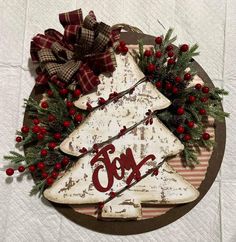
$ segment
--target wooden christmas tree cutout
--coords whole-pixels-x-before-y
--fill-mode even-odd
[[[128,93],[114,102],[110,102],[101,109],[98,108],[91,112],[83,123],[79,125],[77,129],[71,133],[69,137],[61,143],[60,147],[62,151],[68,154],[76,156],[82,155],[81,154],[80,150],[84,148],[90,150],[94,144],[102,143],[112,137],[117,135],[124,126],[128,128],[144,119],[148,110],[154,111],[166,108],[170,105],[170,101],[165,97],[149,82],[143,82],[136,86],[132,93]],[[112,77],[108,78],[104,84],[100,84],[98,87],[100,91],[104,96],[107,91],[113,93],[115,87],[115,91],[125,90],[131,88],[143,77],[143,73],[138,68],[132,56],[125,57],[121,55],[117,55],[117,59],[122,63],[120,68],[118,64],[117,69]],[[98,101],[98,94],[92,93],[87,95],[86,96],[86,101],[89,99]],[[109,90],[103,89],[107,84],[109,87],[109,83],[112,83]],[[122,69],[124,73],[128,73],[128,77],[122,75]],[[125,66],[132,66],[133,68],[127,70]],[[76,103],[78,104],[83,97],[81,97]],[[128,64],[123,64],[127,62]]]
[[[119,213],[121,218],[140,218],[141,203],[162,204],[174,204],[190,202],[198,196],[198,192],[186,181],[166,164],[160,170],[160,176],[151,176],[149,172],[161,165],[166,157],[178,154],[184,147],[181,142],[151,113],[169,106],[170,102],[149,82],[140,82],[131,93],[126,93],[114,102],[109,102],[101,108],[97,108],[90,113],[84,121],[70,136],[61,143],[60,148],[66,153],[76,156],[80,156],[83,149],[92,150],[95,144],[102,144],[99,150],[96,150],[96,154],[90,152],[85,155],[59,179],[49,188],[45,190],[44,196],[53,202],[71,204],[95,204],[106,201],[106,204],[100,215],[105,218],[117,217],[112,212]],[[118,55],[121,64],[116,73],[98,86],[98,92],[89,94],[79,99],[75,104],[83,109],[88,101],[94,108],[99,97],[108,98],[110,92],[122,92],[133,87],[143,76],[131,56],[126,57]],[[104,143],[119,134],[123,128],[131,129],[119,138],[113,139],[106,144]],[[118,196],[110,201],[110,192],[118,193]],[[132,81],[127,82],[127,72]],[[125,208],[117,212],[124,204]],[[151,118],[147,120],[147,113]],[[109,88],[105,89],[107,84]]]
[[[141,80],[144,79],[145,81],[145,77],[135,62],[132,56],[128,53],[125,55],[116,55],[117,66],[115,71],[112,74],[112,76],[107,76],[102,73],[99,77],[101,83],[98,86],[96,91],[86,95],[82,96],[74,103],[78,108],[83,109],[87,109],[87,102],[93,107],[98,106],[98,102],[99,98],[104,98],[102,99],[108,100],[110,94],[115,92],[120,93],[132,87]],[[153,97],[155,97],[160,100],[159,104],[158,109],[165,108],[170,105],[169,100],[164,97],[159,91],[152,87],[152,83],[147,83],[144,92],[148,94]]]
[[[113,182],[111,187],[107,187],[111,175],[111,171],[107,169],[104,160],[104,155],[100,155],[92,166],[91,162],[97,154],[87,154],[82,158],[59,179],[54,183],[52,187],[45,190],[44,196],[53,202],[71,204],[91,204],[105,201],[110,195],[110,191],[118,192],[122,189],[127,186],[127,178],[131,175],[131,170],[125,170],[124,176],[120,179],[115,179],[118,177],[113,177]],[[168,156],[174,155],[180,152],[184,147],[177,138],[155,117],[152,125],[141,124],[131,131],[119,139],[113,141],[112,144],[115,148],[114,152],[107,153],[111,162],[122,154],[125,154],[128,148],[132,150],[134,158],[137,164],[144,158],[152,154],[155,158],[154,160],[150,159],[139,169],[141,177],[149,171],[155,168]],[[122,200],[126,201],[126,193],[130,194],[127,199],[135,197],[135,201],[159,204],[163,203],[181,203],[188,202],[196,197],[198,193],[193,187],[173,171],[169,172],[166,169],[158,179],[149,175],[135,185],[121,193]],[[164,190],[168,186],[167,179],[176,180],[178,189],[173,189],[171,194],[171,188],[166,191],[166,202],[161,198],[161,185]],[[103,188],[107,188],[105,192],[99,191],[93,179],[95,169],[100,165],[104,167],[99,172],[99,181]],[[140,189],[140,184],[147,187]],[[168,173],[170,178],[164,175]],[[116,204],[122,202],[119,199]],[[148,189],[151,192],[149,197]],[[118,167],[121,173],[122,169]],[[131,183],[135,182],[134,178]],[[156,196],[152,195],[157,192]],[[135,190],[137,188],[137,195]]]
[[[101,212],[101,217],[105,219],[128,219],[140,219],[142,216],[142,205],[149,204],[157,205],[155,204],[178,204],[187,203],[195,200],[199,196],[199,192],[189,183],[180,175],[165,161],[158,170],[158,174],[156,176],[155,174],[149,175],[123,193],[113,199],[104,205]]]

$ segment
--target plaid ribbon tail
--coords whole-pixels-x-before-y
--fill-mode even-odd
[[[86,93],[92,91],[100,82],[99,78],[94,73],[86,63],[83,63],[80,68],[78,73],[76,74],[76,78],[83,92]]]
[[[41,85],[47,84],[49,79],[49,77],[44,73],[39,73],[35,80],[36,84]]]
[[[83,17],[82,10],[80,9],[76,10],[70,12],[64,13],[59,14],[59,20],[63,27],[67,26],[68,25],[82,25],[83,21]]]
[[[61,42],[63,39],[63,35],[61,33],[54,29],[47,29],[47,31],[46,29],[44,33],[45,35],[45,36],[53,38],[56,42],[57,41]]]
[[[81,65],[81,61],[77,61],[71,60],[62,65],[58,71],[57,70],[57,74],[58,78],[67,83],[71,80],[75,73],[79,70]]]
[[[37,63],[39,60],[38,55],[38,51],[40,50],[39,46],[38,48],[34,41],[31,41],[30,46],[30,52],[31,58],[33,63]]]

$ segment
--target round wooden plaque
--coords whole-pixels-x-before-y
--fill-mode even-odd
[[[208,162],[208,169],[205,178],[198,189],[200,193],[198,199],[193,202],[186,204],[176,206],[161,216],[137,221],[105,221],[99,220],[94,217],[76,212],[71,206],[64,205],[53,203],[52,204],[57,210],[67,218],[79,225],[98,232],[117,235],[127,235],[143,233],[160,228],[173,222],[188,213],[205,195],[210,188],[214,181],[220,168],[224,154],[226,135],[226,129],[225,122],[220,123],[216,121],[214,125],[215,131],[215,138],[217,146],[213,150],[212,154]],[[121,34],[121,39],[125,41],[128,44],[136,45],[138,40],[142,39],[145,45],[152,45],[154,42],[154,37],[149,35],[138,33],[127,32]],[[213,87],[214,85],[202,67],[195,61],[193,63],[198,75],[208,86]],[[35,87],[30,95],[33,97],[40,98],[43,90],[39,87]],[[30,123],[26,111],[24,119],[24,124]]]

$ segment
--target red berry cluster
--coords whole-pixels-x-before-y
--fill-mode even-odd
[[[148,75],[154,80],[155,80],[156,87],[169,97],[171,95],[177,95],[179,94],[181,89],[183,89],[186,85],[192,78],[192,77],[191,73],[187,72],[180,76],[178,75],[174,76],[172,75],[167,78],[163,80],[161,76],[158,72],[159,68],[163,64],[162,61],[166,59],[168,68],[170,68],[175,64],[177,59],[179,54],[180,56],[183,52],[187,52],[189,50],[189,46],[186,44],[184,44],[179,47],[179,52],[176,48],[175,50],[172,44],[166,45],[168,46],[163,46],[163,37],[158,35],[155,39],[156,48],[153,48],[157,51],[154,54],[153,51],[148,49],[144,51],[144,58],[147,58],[147,63],[146,70]],[[160,59],[163,57],[165,59]]]
[[[41,122],[38,118],[34,118],[36,119],[33,119],[33,126],[31,128],[25,125],[21,128],[21,131],[24,138],[27,137],[30,132],[38,139],[36,140],[43,140],[47,132],[47,129],[43,126],[40,125],[40,121]],[[16,136],[16,142],[20,142],[22,141],[22,137],[18,136],[17,138]]]
[[[147,67],[147,71],[149,75],[154,73],[154,72],[158,70],[158,66],[156,66],[157,60],[164,56],[165,57],[167,58],[167,62],[168,66],[171,66],[175,64],[176,62],[177,57],[175,53],[173,45],[171,44],[170,44],[164,48],[166,49],[160,48],[162,47],[163,39],[161,36],[159,36],[155,38],[155,42],[158,48],[154,48],[158,50],[154,53],[150,50],[148,49],[144,51],[144,57],[146,57],[148,61]],[[188,51],[189,47],[186,43],[179,47],[180,53]],[[178,92],[177,89],[174,89],[175,94],[176,93]],[[155,58],[150,58],[154,56],[155,54]],[[186,79],[187,80],[188,76]]]
[[[69,116],[72,118],[75,123],[79,123],[82,121],[83,117],[80,113],[77,113],[77,111],[72,101],[68,100],[68,94],[72,95],[73,98],[77,99],[81,96],[81,92],[80,89],[75,89],[71,94],[71,91],[65,88],[63,88],[59,90],[60,95],[67,100],[66,103],[66,108],[67,106]],[[63,127],[65,128],[69,128],[71,124],[71,120],[69,120],[65,119],[62,124]],[[51,122],[52,122],[56,121],[56,117],[52,115],[49,115],[48,117],[48,121]]]
[[[195,88],[196,90],[201,92],[201,96],[200,94],[199,100],[202,104],[200,108],[199,109],[199,114],[203,116],[207,115],[206,109],[203,107],[207,105],[207,102],[209,98],[208,96],[210,91],[209,87],[205,86],[203,86],[199,83],[195,85]]]
[[[120,41],[118,47],[117,45],[116,51],[119,53],[126,54],[128,51],[128,47],[127,47],[125,42],[124,41]]]
[[[195,91],[188,96],[186,98],[186,102],[188,105],[192,105],[196,103],[198,110],[199,115],[203,116],[207,115],[206,108],[205,110],[204,106],[208,99],[208,95],[210,90],[209,88],[198,83],[198,84],[195,85]],[[185,119],[185,122],[177,126],[175,131],[185,142],[190,141],[192,138],[191,133],[191,129],[195,127],[195,123],[191,120]],[[181,106],[176,109],[176,114],[177,116],[181,116],[185,114],[185,110],[184,106]],[[204,132],[200,138],[204,140],[208,140],[210,139],[210,135],[208,133]],[[201,91],[201,93],[198,92]]]
[[[45,180],[45,184],[52,185],[55,180],[58,176],[60,171],[66,167],[70,161],[69,157],[60,158],[60,160],[56,162],[58,155],[54,151],[58,146],[63,139],[63,130],[69,128],[73,122],[75,124],[82,122],[83,118],[82,114],[78,112],[76,108],[73,103],[73,100],[77,99],[81,96],[81,92],[78,88],[72,91],[63,87],[58,90],[59,95],[65,100],[65,107],[68,113],[64,115],[64,119],[61,124],[54,112],[50,112],[52,107],[50,107],[51,99],[49,98],[54,98],[54,94],[52,90],[47,90],[46,93],[48,98],[40,102],[39,107],[43,109],[47,109],[47,113],[43,115],[40,114],[40,118],[36,115],[32,121],[32,125],[29,126],[25,125],[21,128],[21,136],[17,136],[15,140],[18,143],[22,143],[27,136],[32,137],[32,141],[37,141],[36,146],[40,147],[40,151],[38,155],[38,162],[33,161],[28,165],[22,165],[18,167],[18,172],[24,172],[26,168],[30,172],[36,177]],[[6,169],[6,174],[11,177],[15,172],[13,168]]]
[[[66,156],[62,158],[60,162],[55,162],[54,166],[52,170],[46,169],[48,168],[47,165],[46,161],[41,161],[35,164],[29,165],[27,167],[23,166],[22,165],[18,167],[18,171],[21,173],[25,171],[26,168],[28,168],[28,171],[34,174],[38,173],[37,174],[38,177],[39,175],[41,179],[45,181],[48,186],[51,186],[57,177],[58,177],[60,170],[68,165],[70,161],[68,157],[66,157]],[[7,170],[6,168],[6,173],[8,176],[12,176],[14,173],[15,172],[13,168],[8,168]],[[47,154],[47,150],[43,150],[45,149],[41,150],[41,155],[46,156]]]

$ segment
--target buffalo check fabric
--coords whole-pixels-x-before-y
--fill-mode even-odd
[[[59,14],[59,18],[60,22],[64,28],[64,35],[53,29],[46,30],[44,34],[37,34],[33,39],[31,45],[31,57],[34,62],[39,62],[43,70],[51,77],[55,75],[60,81],[55,82],[58,84],[64,82],[68,85],[77,83],[81,88],[83,92],[88,92],[92,90],[97,86],[99,82],[97,74],[104,72],[114,72],[116,65],[114,52],[114,48],[119,40],[119,33],[111,29],[110,26],[102,22],[97,22],[94,14],[91,10],[88,15],[83,19],[82,9],[80,9],[73,11]],[[47,79],[37,78],[44,81],[39,81],[36,83],[43,83]]]

